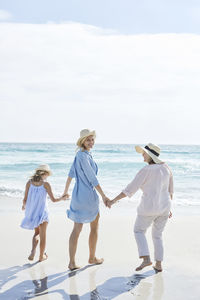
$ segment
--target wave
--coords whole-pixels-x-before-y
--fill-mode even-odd
[[[20,189],[10,188],[2,186],[1,188],[0,186],[0,195],[3,196],[14,197],[22,197],[24,195],[24,191]]]

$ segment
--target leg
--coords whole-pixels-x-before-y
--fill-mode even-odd
[[[162,271],[162,267],[161,263],[163,259],[163,250],[162,233],[163,231],[168,219],[168,215],[166,216],[160,216],[155,219],[153,223],[152,232],[152,237],[154,245],[154,256],[156,263],[154,267],[154,269],[158,271]]]
[[[69,251],[70,261],[68,267],[70,270],[74,270],[80,268],[76,265],[75,260],[75,256],[77,248],[78,239],[83,226],[83,224],[79,223],[74,223],[74,227],[69,239]]]
[[[143,260],[142,264],[138,267],[137,266],[136,271],[142,270],[143,268],[152,264],[151,260],[150,259],[149,250],[147,242],[145,235],[147,229],[151,224],[153,220],[153,217],[146,216],[142,216],[138,215],[135,222],[134,230],[135,238],[137,243],[139,255],[140,258],[143,258]]]
[[[48,223],[49,222],[45,222],[39,225],[40,244],[40,253],[39,260],[40,262],[47,259],[48,257],[46,253],[45,254],[46,242],[46,231]]]
[[[39,227],[38,227],[34,229],[36,230],[35,231],[32,239],[32,248],[31,253],[28,258],[29,260],[33,260],[35,255],[37,244],[38,246],[39,238]]]
[[[96,247],[98,236],[98,231],[99,217],[99,213],[96,218],[93,222],[90,223],[90,227],[91,229],[89,237],[89,253],[90,251],[89,260],[88,262],[91,264],[99,264],[103,263],[104,259],[103,258],[99,259],[95,257]]]

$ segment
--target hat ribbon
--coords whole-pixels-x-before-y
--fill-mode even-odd
[[[154,154],[154,155],[159,156],[159,153],[158,153],[152,149],[147,146],[143,147],[148,150]]]

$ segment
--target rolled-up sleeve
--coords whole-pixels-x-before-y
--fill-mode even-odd
[[[171,173],[169,181],[169,193],[172,194],[174,193],[174,188],[173,177],[172,173]]]
[[[69,177],[74,178],[75,176],[75,172],[74,163],[73,163],[68,174]]]
[[[168,190],[170,194],[173,194],[174,193],[174,189],[173,176],[171,169],[167,164],[165,164],[169,172],[170,177],[169,180],[169,186]]]
[[[94,188],[96,186],[99,185],[99,183],[97,179],[96,175],[90,163],[89,159],[85,153],[84,152],[81,156],[80,160],[80,164],[83,171],[87,179]]]
[[[141,188],[144,183],[146,179],[148,171],[145,167],[138,172],[133,180],[128,184],[126,188],[121,191],[126,195],[126,196],[131,197]]]

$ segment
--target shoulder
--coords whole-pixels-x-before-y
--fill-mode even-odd
[[[168,169],[168,170],[170,174],[171,175],[172,175],[172,171],[170,167],[165,163],[164,162],[163,166]]]
[[[76,157],[81,160],[87,159],[88,157],[88,153],[84,151],[79,150],[77,153]]]
[[[139,170],[135,176],[138,178],[138,177],[142,177],[146,175],[148,172],[149,171],[148,166],[144,166],[143,168]]]
[[[141,169],[140,170],[139,172],[141,173],[145,173],[149,171],[151,169],[151,165],[147,165],[145,166]]]
[[[31,180],[29,180],[26,184],[26,188],[29,188],[31,183]]]
[[[48,182],[44,182],[44,186],[46,190],[47,189],[51,188],[50,184]]]
[[[138,171],[137,176],[146,176],[151,173],[152,170],[155,165],[146,165]]]

